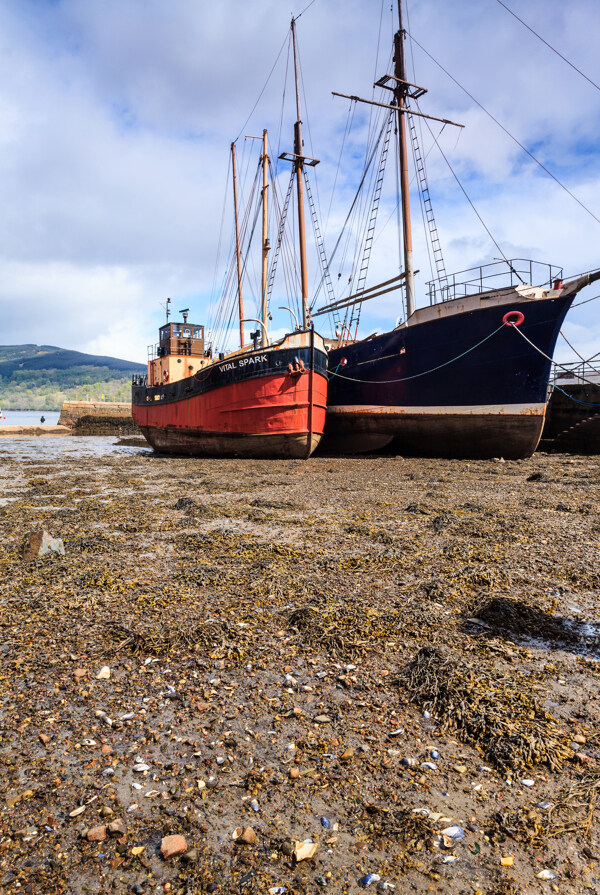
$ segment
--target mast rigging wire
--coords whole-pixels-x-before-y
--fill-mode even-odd
[[[427,120],[425,118],[425,123],[429,131],[431,136],[454,178],[474,212],[498,251],[506,263],[510,266],[510,262],[481,216],[462,184],[441,147],[438,140],[433,133]],[[419,103],[416,100],[415,104],[420,111]]]
[[[538,33],[523,20],[501,0],[496,1],[510,14],[560,58],[579,74],[595,88],[600,91],[600,86],[597,84],[583,72],[572,63]]]
[[[239,132],[234,142],[236,142],[244,131],[258,105],[267,86],[272,76],[280,56],[289,38],[289,37],[286,31],[286,36],[279,51],[262,89],[251,111]]]
[[[414,42],[451,80],[516,144],[562,189],[585,211],[600,225],[600,219],[540,161],[515,137],[457,80],[409,33],[410,40]]]

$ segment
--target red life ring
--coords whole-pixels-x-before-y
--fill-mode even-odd
[[[523,313],[519,311],[514,310],[508,312],[503,316],[502,320],[503,324],[510,326],[519,326],[523,323],[525,318]]]
[[[169,374],[167,370],[166,369],[163,373],[163,380],[165,383],[167,382],[169,378]]]

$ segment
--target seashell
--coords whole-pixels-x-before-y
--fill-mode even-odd
[[[557,874],[551,870],[545,869],[536,874],[536,878],[543,880],[553,880],[557,878]]]
[[[370,873],[359,879],[358,884],[365,888],[371,885],[372,883],[379,882],[381,878],[379,874],[375,873]]]
[[[453,825],[446,828],[441,831],[441,835],[450,837],[453,840],[457,841],[465,838],[465,831],[461,827],[457,825]]]

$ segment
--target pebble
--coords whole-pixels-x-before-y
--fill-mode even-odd
[[[111,675],[111,671],[109,666],[103,666],[96,675],[96,680],[109,680]]]
[[[535,875],[537,878],[543,880],[553,880],[557,878],[557,874],[549,869],[544,869]]]
[[[181,855],[188,851],[188,847],[186,839],[181,835],[176,834],[163,837],[160,848],[162,854],[165,860],[174,857]]]
[[[126,828],[123,820],[118,819],[111,822],[107,825],[107,831],[109,836],[114,837],[118,837],[126,835]]]
[[[311,840],[305,840],[303,841],[296,841],[294,847],[293,855],[296,863],[312,858],[317,851],[318,845]]]
[[[257,841],[257,835],[253,828],[249,827],[243,828],[237,828],[234,832],[233,837],[236,842],[252,845]]]
[[[331,723],[331,719],[328,715],[322,714],[315,716],[314,720],[316,723],[323,724]]]
[[[106,826],[102,825],[98,825],[88,830],[86,837],[88,841],[98,842],[105,841],[107,834],[107,830]]]

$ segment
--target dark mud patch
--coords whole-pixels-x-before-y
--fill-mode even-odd
[[[548,648],[560,648],[574,652],[600,655],[600,623],[592,623],[581,620],[553,614],[534,603],[527,603],[506,597],[496,597],[476,606],[470,617],[464,620],[464,630],[468,633],[474,633],[491,637],[503,636],[516,642],[540,642]]]

